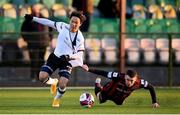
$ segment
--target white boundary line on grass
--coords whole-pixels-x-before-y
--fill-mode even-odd
[[[59,114],[62,115],[140,115],[138,114],[100,114],[102,113],[96,114],[74,114],[70,113],[68,114]],[[58,115],[56,114],[12,114],[15,115]],[[143,115],[173,115],[171,114],[140,114]],[[13,115],[11,114],[0,114],[3,115]],[[180,115],[180,114],[172,114],[175,115]]]
[[[0,90],[5,89],[29,89],[30,90],[35,89],[39,90],[40,89],[48,89],[51,87],[0,87]],[[93,85],[92,87],[88,86],[90,87],[83,86],[85,87],[79,87],[73,86],[75,87],[67,87],[67,89],[78,89],[76,90],[81,89],[94,89]],[[156,87],[154,88],[161,89],[180,89],[180,87]]]
[[[0,87],[0,91],[2,89],[31,89],[29,90],[34,89],[38,89],[36,90],[43,89],[49,89],[51,87]],[[94,89],[94,87],[67,87],[67,89],[78,89],[76,90],[81,89]]]

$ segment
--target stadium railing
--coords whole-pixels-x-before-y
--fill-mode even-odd
[[[164,71],[169,68],[171,72],[175,69],[180,67],[179,58],[179,42],[180,38],[178,37],[180,33],[160,33],[163,34],[164,38],[153,39],[149,38],[150,39],[152,43],[146,43],[142,42],[148,38],[138,38],[138,39],[134,37],[128,38],[127,36],[126,40],[130,39],[135,40],[138,45],[133,44],[135,43],[131,43],[128,47],[132,47],[132,49],[130,48],[126,51],[126,53],[131,52],[130,57],[131,58],[135,58],[136,56],[135,52],[139,54],[139,59],[134,62],[134,60],[128,60],[130,62],[126,62],[126,67],[131,67],[136,68],[140,67],[144,71],[145,68],[151,68],[150,70],[156,71],[158,69],[162,70],[162,67]],[[83,33],[85,37],[86,42],[87,38],[92,38],[96,39],[95,41],[88,43],[88,45],[92,45],[92,49],[95,45],[97,39],[99,42],[98,51],[96,48],[89,50],[89,51],[93,52],[97,52],[94,54],[90,56],[94,58],[96,53],[101,53],[101,57],[99,57],[100,59],[98,63],[91,63],[89,59],[88,57],[87,59],[88,51],[88,49],[86,49],[85,57],[84,59],[86,64],[91,65],[89,66],[94,67],[105,68],[103,67],[112,68],[116,68],[116,70],[119,66],[119,57],[118,59],[119,54],[119,45],[118,34],[114,33],[105,33],[101,34],[97,33]],[[8,67],[17,69],[17,67],[22,68],[30,67],[30,63],[27,63],[29,62],[23,60],[22,50],[18,47],[17,42],[20,38],[16,39],[5,38],[0,40],[0,60],[0,68],[4,68]],[[0,35],[9,34],[7,35],[14,34],[18,34],[15,36],[19,36],[20,33],[0,33]],[[159,61],[160,57],[159,52],[161,52],[163,59],[165,58],[165,62],[164,61]],[[112,41],[116,40],[116,48],[112,46],[115,45]],[[28,33],[31,34],[45,34],[43,33]],[[157,81],[153,81],[156,83],[154,84],[158,84],[162,84]],[[47,49],[48,54],[52,51],[47,48],[48,50]],[[136,46],[138,50],[134,50],[133,47]],[[78,69],[75,73],[79,76]],[[79,81],[74,80],[74,84]],[[54,36],[58,34],[53,32]],[[115,58],[118,60],[113,60],[113,61],[110,59],[113,59]],[[109,61],[106,56],[110,57]],[[108,40],[112,42],[104,42]],[[146,34],[144,33],[136,33],[139,34]],[[149,35],[147,36],[152,36],[155,34],[151,35],[153,34]],[[56,47],[51,44],[53,48]],[[125,43],[125,45],[128,45],[128,43]],[[147,49],[149,45],[150,49]],[[147,60],[150,58],[151,61]],[[113,54],[114,51],[116,55]],[[112,58],[111,56],[112,56],[116,56]],[[135,35],[133,32],[133,36]],[[144,42],[148,42],[150,41],[146,41]],[[127,61],[127,57],[125,57],[126,59]],[[177,74],[178,76],[178,72],[176,72]],[[51,50],[51,45],[50,48]],[[109,49],[107,48],[110,47]],[[170,47],[172,48],[167,48]],[[115,61],[117,62],[112,62]],[[154,68],[155,70],[152,69]],[[166,73],[169,74],[171,73]],[[178,81],[173,81],[176,82]]]

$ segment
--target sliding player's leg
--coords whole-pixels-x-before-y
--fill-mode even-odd
[[[95,88],[94,91],[96,96],[99,101],[99,103],[103,103],[107,101],[106,100],[105,96],[102,92],[103,87],[101,85],[101,78],[96,78],[95,84]]]
[[[101,83],[101,78],[96,78],[95,83],[95,87],[94,92],[95,90],[95,94],[97,97],[97,94],[101,91],[102,87],[100,83]]]

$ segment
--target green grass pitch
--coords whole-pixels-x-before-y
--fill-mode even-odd
[[[68,88],[65,94],[62,98],[61,100],[61,104],[60,108],[53,108],[52,109],[51,104],[53,97],[50,93],[49,89],[20,89],[22,88],[16,89],[5,89],[1,88],[0,91],[0,114],[45,114],[99,114],[121,114],[119,113],[126,114],[140,114],[138,113],[145,114],[180,114],[180,89],[168,88],[158,88],[156,89],[158,100],[160,104],[161,107],[156,109],[151,107],[151,100],[150,95],[148,91],[142,89],[134,92],[133,93],[124,103],[124,104],[120,106],[116,105],[110,101],[107,101],[107,102],[103,104],[99,104],[97,100],[95,98],[95,103],[94,107],[90,108],[84,108],[80,106],[79,101],[79,96],[84,92],[89,92],[93,94],[94,96],[93,89],[72,89]]]

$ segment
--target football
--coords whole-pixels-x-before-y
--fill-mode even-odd
[[[82,94],[81,94],[79,99],[80,103],[81,106],[89,108],[93,106],[94,104],[94,98],[92,94],[87,92],[86,92]]]

